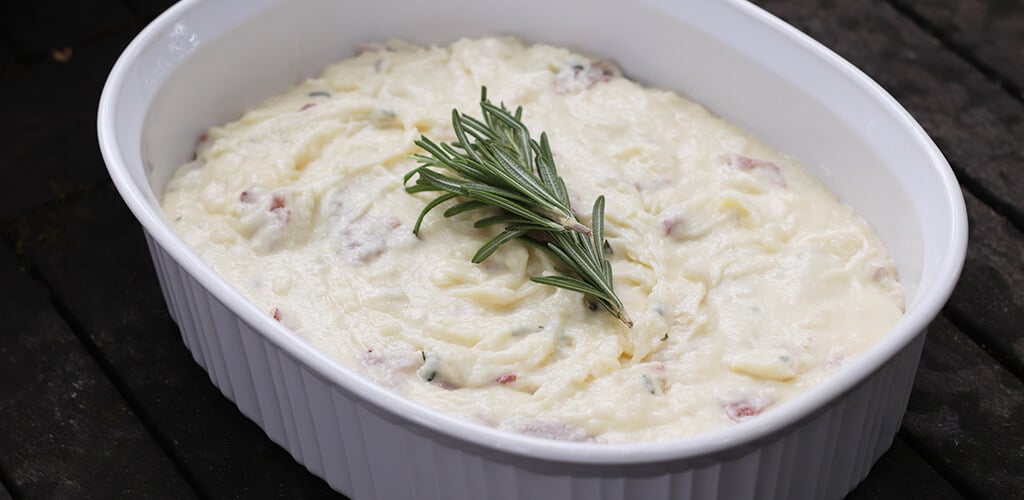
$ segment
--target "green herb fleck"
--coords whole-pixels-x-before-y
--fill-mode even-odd
[[[651,395],[656,394],[656,390],[653,382],[650,377],[646,374],[642,374],[641,377],[644,385],[647,390]]]

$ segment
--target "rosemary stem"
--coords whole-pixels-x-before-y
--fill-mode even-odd
[[[426,153],[411,155],[420,164],[404,176],[407,193],[440,192],[421,212],[412,232],[418,235],[424,217],[436,207],[454,199],[457,203],[443,212],[446,217],[482,208],[496,207],[502,210],[501,216],[490,215],[477,221],[476,227],[504,224],[505,229],[482,246],[473,258],[475,264],[484,261],[501,246],[513,240],[521,240],[546,250],[564,265],[560,276],[533,276],[531,281],[582,293],[599,304],[629,328],[634,326],[614,290],[611,268],[603,253],[604,196],[594,202],[592,228],[584,224],[575,216],[564,181],[557,173],[547,136],[542,133],[539,141],[532,139],[522,119],[522,107],[511,112],[502,104],[496,106],[488,101],[485,86],[481,91],[482,120],[452,110],[452,125],[458,141],[451,143],[437,143],[424,136],[415,142]]]

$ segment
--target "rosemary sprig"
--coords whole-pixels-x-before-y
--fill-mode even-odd
[[[417,236],[424,217],[435,208],[451,200],[457,201],[444,212],[445,217],[488,207],[500,208],[501,214],[482,218],[474,223],[477,228],[503,223],[504,230],[481,247],[471,261],[478,263],[484,261],[502,245],[516,239],[546,251],[565,266],[558,276],[535,276],[530,278],[535,282],[583,293],[631,328],[632,324],[613,288],[612,268],[604,255],[604,196],[598,197],[592,208],[592,229],[581,222],[574,213],[564,181],[557,172],[546,134],[542,133],[539,141],[532,139],[522,120],[522,106],[511,112],[502,104],[496,106],[488,101],[485,86],[481,91],[482,121],[453,109],[451,122],[458,141],[439,144],[424,136],[415,142],[425,153],[411,156],[421,165],[405,174],[404,180],[407,193],[432,192],[443,193],[425,205],[412,230]],[[416,183],[408,184],[415,175]]]

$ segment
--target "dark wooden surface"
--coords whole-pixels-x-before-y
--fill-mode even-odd
[[[210,384],[208,376],[192,360],[165,310],[140,230],[112,188],[95,144],[95,109],[104,77],[129,39],[170,3],[166,0],[98,0],[83,2],[0,2],[0,138],[0,185],[6,187],[0,197],[0,281],[4,284],[0,312],[7,326],[0,334],[0,498],[340,498],[268,439]],[[903,426],[894,444],[849,498],[996,499],[1024,498],[1024,92],[1024,0],[757,0],[757,4],[803,30],[867,72],[909,109],[945,152],[965,191],[971,226],[970,249],[962,280],[940,318],[932,325]]]

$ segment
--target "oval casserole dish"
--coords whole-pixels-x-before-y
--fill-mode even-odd
[[[101,150],[118,191],[143,227],[168,307],[194,357],[224,394],[292,456],[339,491],[356,498],[479,499],[601,498],[794,499],[839,498],[851,491],[890,444],[902,420],[929,322],[936,316],[952,291],[965,257],[967,230],[963,199],[949,165],[919,125],[877,84],[826,48],[758,8],[740,0],[496,2],[444,0],[430,2],[314,0],[184,0],[160,16],[128,46],[111,72],[100,103],[98,125]],[[459,37],[512,34],[528,41],[561,45],[614,60],[632,80],[682,93],[799,160],[875,228],[895,261],[908,298],[906,314],[882,341],[821,384],[787,404],[734,427],[683,439],[639,444],[593,444],[553,441],[506,433],[448,416],[393,394],[326,357],[259,310],[198,259],[172,231],[158,201],[174,169],[191,158],[198,135],[352,54],[358,43],[399,37],[420,43],[448,44]]]

